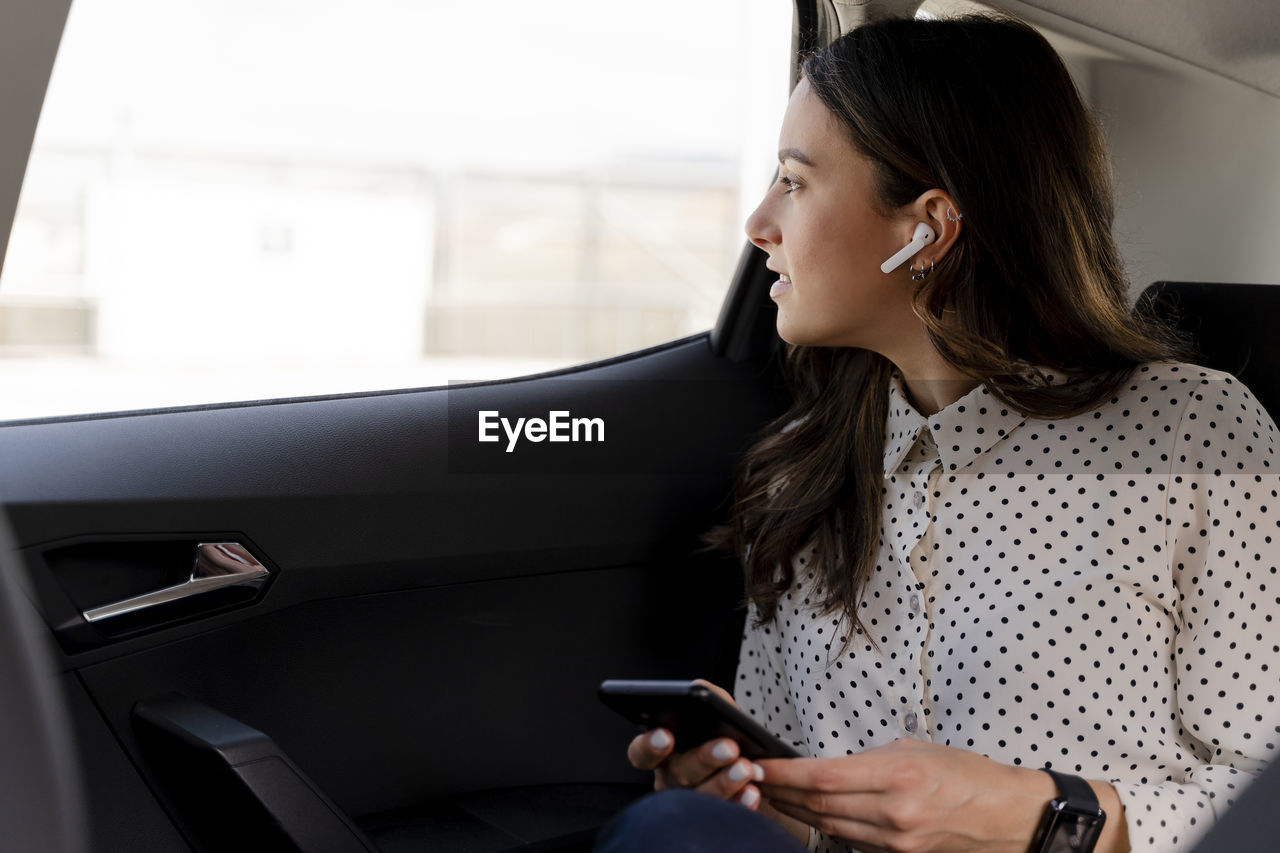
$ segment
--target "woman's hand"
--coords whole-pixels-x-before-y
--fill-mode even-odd
[[[637,736],[628,746],[628,758],[632,765],[643,770],[654,770],[654,789],[689,788],[737,802],[764,815],[780,825],[804,844],[809,838],[809,826],[772,808],[770,804],[762,800],[759,788],[754,783],[764,777],[761,767],[740,756],[737,744],[729,739],[713,740],[685,753],[674,753],[674,737],[664,729],[656,729]],[[703,680],[698,681],[737,708],[736,702],[726,690]]]
[[[763,771],[749,760],[740,757],[738,745],[730,739],[716,739],[684,753],[674,753],[674,737],[666,729],[656,729],[637,736],[629,745],[627,753],[630,763],[641,770],[654,770],[654,788],[659,791],[671,788],[690,788],[724,799],[732,799],[753,810],[760,805],[760,791],[752,783],[763,778]],[[705,681],[698,681],[727,701],[736,705],[728,692]]]
[[[972,752],[913,740],[900,741],[843,758],[761,760],[766,776],[760,787],[771,806],[863,851],[958,853],[965,851],[1026,853],[1047,803],[1058,794],[1051,778],[1041,771],[1004,765]],[[1108,817],[1097,851],[1127,850],[1123,811],[1111,785],[1091,782]]]

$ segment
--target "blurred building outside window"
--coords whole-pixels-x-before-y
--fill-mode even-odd
[[[490,3],[480,20],[473,6],[411,0],[228,0],[214,4],[149,0],[80,0],[72,9],[40,123],[0,281],[0,419],[426,386],[530,373],[621,354],[710,328],[744,242],[742,222],[769,182],[786,91],[791,9],[783,0],[658,0],[637,13],[583,0]]]

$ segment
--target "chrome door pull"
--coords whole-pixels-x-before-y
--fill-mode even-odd
[[[197,546],[195,565],[188,580],[183,583],[84,611],[85,620],[92,623],[215,590],[235,586],[247,586],[258,588],[265,584],[270,572],[240,544],[233,542],[202,543]]]

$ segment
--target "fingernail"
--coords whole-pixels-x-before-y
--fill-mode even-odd
[[[730,741],[720,741],[712,748],[712,756],[714,759],[724,761],[735,757],[735,751]]]
[[[741,797],[742,804],[748,807],[752,807],[756,805],[760,796],[758,791],[753,788],[749,788],[744,791]]]
[[[648,739],[651,747],[657,750],[662,750],[671,745],[672,741],[671,736],[665,730],[659,729],[653,732]]]
[[[752,764],[753,776],[754,781],[763,781],[765,777],[765,773],[763,768],[756,764]]]
[[[728,772],[729,778],[735,782],[742,782],[749,778],[752,774],[750,767],[744,763],[737,763],[732,766]]]

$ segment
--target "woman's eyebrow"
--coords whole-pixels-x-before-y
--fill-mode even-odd
[[[810,167],[815,166],[803,152],[796,148],[785,148],[778,151],[778,159],[780,163],[786,160],[791,160]]]

